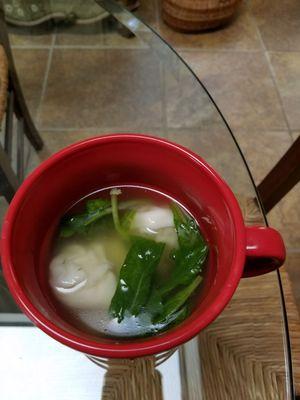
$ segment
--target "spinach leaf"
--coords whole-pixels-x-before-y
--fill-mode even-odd
[[[168,315],[164,320],[161,320],[158,324],[154,324],[154,326],[160,326],[160,331],[164,330],[167,328],[169,328],[174,325],[178,324],[184,320],[189,316],[191,310],[190,309],[190,305],[188,304],[184,304],[181,308]]]
[[[122,193],[120,189],[115,188],[110,191],[111,198],[111,202],[112,214],[114,225],[116,230],[125,240],[129,240],[130,239],[129,230],[135,214],[135,210],[129,208],[124,214],[121,218],[119,212],[121,209],[122,203],[118,204],[118,196]],[[132,203],[126,203],[130,205]],[[123,203],[123,207],[125,203]]]
[[[165,321],[177,312],[185,303],[202,281],[202,276],[197,276],[189,285],[180,290],[175,294],[168,299],[163,305],[163,311],[159,315],[159,317],[154,319],[154,323],[162,322]]]
[[[126,232],[123,229],[121,225],[119,214],[118,203],[118,196],[122,193],[120,189],[116,188],[113,188],[110,192],[111,200],[112,214],[114,225],[116,230],[120,235],[124,237],[126,236]]]
[[[129,232],[132,222],[136,213],[136,211],[132,209],[126,210],[122,218],[121,219],[121,226],[124,232]]]
[[[91,213],[102,209],[103,210],[110,207],[110,200],[98,198],[97,199],[93,199],[87,200],[86,205],[86,210]]]
[[[119,323],[123,320],[126,311],[132,315],[136,316],[140,313],[148,300],[153,279],[154,272],[161,258],[165,245],[162,243],[158,243],[152,240],[138,237],[134,241],[121,268],[118,285],[110,305],[110,312],[113,317],[117,318]]]
[[[134,212],[131,208],[137,204],[137,201],[126,201],[118,203],[116,199],[114,201],[114,211],[113,209],[111,201],[107,199],[98,198],[96,199],[91,199],[86,201],[84,213],[82,213],[64,217],[61,221],[60,226],[60,231],[59,235],[62,237],[69,237],[75,234],[85,234],[90,233],[92,225],[93,226],[100,221],[103,217],[111,214],[114,212],[118,219],[118,210],[127,210],[124,215],[121,222],[118,220],[121,225],[122,234],[126,233],[129,228],[134,216]]]
[[[185,319],[186,319],[190,312],[190,308],[188,304],[185,304],[185,305],[176,311],[168,315],[165,319],[160,320],[156,320],[158,321],[154,323],[152,319],[152,325],[149,326],[149,331],[146,333],[153,334],[163,331],[181,322]]]
[[[173,216],[175,228],[177,233],[179,246],[181,250],[184,249],[190,249],[200,245],[205,246],[206,244],[204,239],[200,232],[195,220],[187,215],[183,213],[183,212],[177,205],[173,204],[172,207]]]
[[[60,226],[60,237],[69,237],[77,233],[80,234],[87,233],[89,226],[93,223],[97,221],[104,216],[110,214],[112,211],[110,206],[110,202],[105,200],[100,199],[88,200],[85,208],[85,212],[71,216],[67,216],[62,219]]]
[[[145,307],[145,311],[150,315],[151,315],[152,321],[155,317],[155,316],[163,312],[164,309],[162,301],[162,297],[159,290],[156,289],[158,288],[152,288],[151,294]]]
[[[198,275],[202,272],[202,268],[205,261],[207,257],[208,251],[207,245],[202,247],[197,247],[193,249],[189,250],[178,250],[175,255],[175,266],[167,283],[163,285],[159,288],[161,295],[165,295],[171,292],[179,286],[183,285],[187,285]]]
[[[201,271],[208,254],[208,247],[203,236],[202,236],[196,223],[193,219],[183,213],[177,205],[173,205],[172,208],[174,218],[174,222],[178,238],[179,248],[172,255],[175,262],[175,266],[167,283],[163,285],[159,288],[161,295],[166,295],[181,285],[189,285]]]

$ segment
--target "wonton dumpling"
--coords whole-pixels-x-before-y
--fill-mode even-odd
[[[56,295],[63,304],[82,309],[94,309],[107,308],[114,294],[117,283],[116,278],[111,269],[112,267],[106,258],[103,247],[98,243],[92,243],[88,245],[81,245],[67,244],[61,247],[58,255],[54,257],[50,264],[50,284]]]
[[[174,227],[173,214],[169,207],[147,206],[143,206],[138,209],[134,217],[132,224],[133,229],[142,233],[146,233],[155,234],[159,230],[163,228]]]
[[[89,287],[84,286],[75,292],[63,293],[57,292],[56,295],[59,300],[64,304],[73,308],[84,310],[106,310],[108,309],[117,286],[117,281],[114,273],[109,270],[104,275],[101,280],[96,283],[96,284]]]
[[[165,243],[167,247],[172,248],[178,248],[178,239],[176,229],[175,231],[174,227],[166,227],[168,228],[163,228],[159,230],[155,237],[155,241],[157,242],[161,242]]]

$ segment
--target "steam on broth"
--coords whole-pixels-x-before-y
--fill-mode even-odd
[[[147,335],[162,331],[184,320],[191,312],[194,295],[201,285],[203,270],[208,253],[208,246],[196,222],[181,206],[165,197],[146,189],[126,187],[101,191],[101,196],[84,198],[62,218],[49,267],[49,280],[51,291],[56,300],[63,308],[65,317],[82,328],[95,333],[124,337],[130,337]]]

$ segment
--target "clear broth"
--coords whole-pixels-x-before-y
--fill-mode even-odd
[[[103,307],[96,308],[94,307],[85,309],[81,307],[66,305],[49,284],[52,299],[64,319],[84,332],[99,336],[120,337],[120,338],[145,336],[152,335],[161,330],[163,326],[152,325],[151,318],[146,312],[137,317],[126,315],[121,323],[118,323],[116,318],[112,318],[107,308]],[[107,216],[105,223],[99,223],[88,237],[82,237],[78,235],[71,238],[56,238],[53,249],[53,257],[59,254],[64,246],[75,244],[85,247],[90,245],[95,246],[100,242],[105,250],[105,255],[112,267],[112,270],[118,282],[120,270],[131,245],[123,239],[116,231],[112,222],[112,218]],[[135,200],[144,205],[152,205],[160,207],[164,207],[176,202],[184,213],[189,214],[180,204],[162,193],[149,189],[138,187],[127,186],[125,187],[119,187],[122,191],[119,201]],[[155,281],[164,282],[168,280],[174,264],[170,256],[171,247],[167,243],[162,257],[155,273]],[[97,198],[110,199],[110,187],[91,194],[83,198],[72,206],[65,215],[71,215],[82,212],[87,200]],[[195,299],[200,293],[202,283],[191,297],[190,303],[195,305]],[[50,282],[50,269],[49,267],[48,282]]]

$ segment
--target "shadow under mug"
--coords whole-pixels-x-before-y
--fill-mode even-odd
[[[131,358],[163,352],[179,345],[192,338],[216,318],[232,297],[241,277],[258,275],[278,268],[285,260],[285,248],[280,234],[273,229],[265,227],[245,227],[238,203],[229,187],[209,165],[197,155],[183,147],[165,140],[144,135],[128,134],[117,134],[92,138],[72,145],[55,154],[45,161],[26,179],[17,192],[10,205],[3,224],[1,246],[3,270],[11,293],[23,312],[41,329],[60,342],[82,352],[94,356],[113,358]],[[155,189],[177,200],[188,209],[197,221],[209,243],[210,251],[203,287],[194,310],[186,320],[165,332],[150,337],[121,340],[116,338],[100,337],[83,331],[64,320],[56,306],[51,302],[45,278],[53,236],[60,219],[67,209],[79,199],[101,188],[120,186],[133,185]]]

